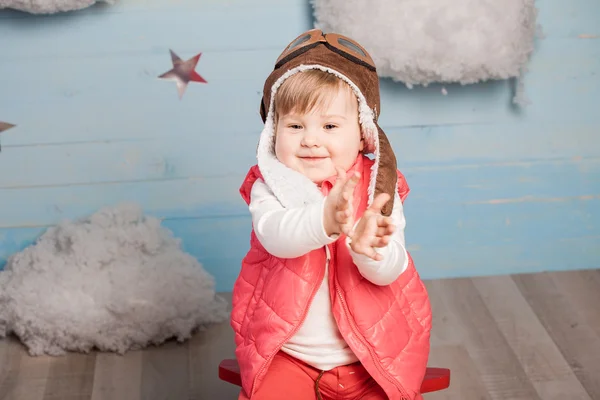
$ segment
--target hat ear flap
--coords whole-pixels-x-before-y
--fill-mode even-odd
[[[393,150],[384,131],[377,124],[378,134],[378,146],[376,156],[376,178],[374,196],[373,198],[382,193],[386,193],[390,195],[390,200],[386,203],[382,209],[382,214],[386,216],[390,216],[392,212],[398,179],[397,168],[397,161]]]
[[[264,124],[266,120],[267,113],[264,101],[264,95],[263,98],[261,100],[260,111],[260,115]]]

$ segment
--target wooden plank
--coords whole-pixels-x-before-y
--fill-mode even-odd
[[[229,160],[218,161],[218,155],[214,156],[214,163],[196,162],[194,150],[187,152],[174,150],[171,154],[148,149],[143,157],[132,147],[107,146],[100,154],[116,153],[112,163],[95,158],[92,148],[87,153],[89,162],[97,168],[91,168],[89,182],[84,181],[88,169],[78,172],[78,163],[47,167],[48,175],[43,175],[41,167],[31,172],[30,182],[40,186],[0,188],[0,196],[8,207],[0,208],[0,227],[43,226],[53,224],[65,218],[78,218],[94,211],[100,207],[125,201],[139,202],[147,212],[167,218],[248,215],[247,207],[239,193],[239,188],[253,160],[246,160],[246,166],[240,154],[236,174],[221,174],[220,168],[212,169],[215,163],[225,166]],[[565,210],[569,216],[584,222],[583,226],[566,226],[565,230],[583,231],[588,235],[594,234],[598,224],[598,215],[581,213],[594,205],[600,195],[600,184],[595,178],[600,171],[600,162],[596,159],[547,162],[536,162],[441,166],[434,168],[402,168],[411,189],[405,208],[412,221],[411,225],[418,230],[423,213],[439,213],[439,224],[465,228],[487,222],[474,220],[473,215],[486,213],[491,223],[508,230],[521,224],[519,218],[531,219],[544,218],[537,206],[555,210],[569,203],[577,205],[577,209]],[[460,208],[453,214],[436,211],[435,206],[439,204]],[[74,178],[54,177],[66,171],[73,171]],[[5,183],[18,185],[19,178],[6,178]],[[530,210],[537,217],[528,217]]]
[[[18,376],[19,354],[18,349],[9,338],[2,338],[0,341],[0,398],[10,400],[14,399],[15,391],[17,390]]]
[[[188,343],[178,343],[173,341],[169,341],[156,348],[150,347],[144,350],[143,357],[141,394],[141,399],[148,400],[185,399],[189,399],[189,366]]]
[[[445,167],[460,168],[475,168],[492,164],[500,166],[513,164],[527,166],[537,162],[554,163],[564,163],[582,161],[589,162],[599,157],[595,145],[598,124],[578,122],[547,123],[543,121],[523,121],[504,124],[475,124],[411,127],[405,128],[382,125],[394,149],[401,169],[418,167],[425,169]],[[163,118],[162,125],[151,131],[132,130],[112,133],[89,129],[83,134],[64,132],[59,136],[37,136],[22,132],[18,135],[5,134],[2,141],[4,150],[0,159],[0,167],[9,168],[15,165],[14,157],[39,157],[43,159],[59,154],[65,158],[61,162],[69,162],[81,152],[82,146],[95,146],[101,152],[105,146],[139,146],[136,154],[140,157],[141,146],[151,146],[152,151],[165,153],[176,151],[196,152],[204,157],[197,157],[197,162],[202,162],[207,152],[202,151],[206,146],[206,136],[210,135],[210,150],[221,155],[228,154],[232,165],[239,167],[238,157],[251,157],[253,162],[261,128],[257,122],[253,127],[238,131],[224,129],[217,134],[198,134],[198,127],[191,124],[181,125],[176,129],[167,129],[170,120]],[[18,171],[40,168],[38,163],[23,165]],[[65,134],[64,141],[57,141]],[[515,146],[516,140],[521,145]],[[231,146],[233,140],[237,145]]]
[[[167,47],[154,52],[123,54],[101,57],[51,58],[38,62],[27,59],[0,63],[0,76],[12,76],[3,85],[3,118],[19,126],[9,132],[10,136],[31,143],[58,142],[88,140],[89,132],[93,132],[94,139],[128,136],[127,132],[138,131],[151,136],[160,131],[171,132],[187,125],[198,135],[214,135],[223,132],[251,132],[256,136],[260,129],[259,104],[264,82],[280,50],[258,50],[219,52],[204,51],[197,70],[209,83],[190,85],[183,100],[179,100],[173,82],[157,80],[157,76],[171,67]],[[511,105],[510,82],[494,82],[478,85],[448,85],[449,96],[442,96],[439,85],[410,90],[399,84],[384,79],[381,86],[382,106],[381,125],[398,127],[455,124],[516,122],[524,119],[554,123],[590,124],[599,121],[594,107],[600,88],[600,81],[593,76],[600,70],[600,51],[594,41],[574,40],[549,40],[536,56],[525,81],[533,105],[517,113]],[[189,57],[201,50],[178,50],[181,57]],[[25,109],[18,105],[26,103],[30,106]],[[43,76],[38,73],[39,67],[44,70]],[[559,91],[563,96],[552,96]]]
[[[38,357],[33,357],[28,354],[25,347],[21,343],[15,336],[11,335],[6,338],[0,339],[0,398],[4,400],[43,400],[45,392],[50,362],[51,357],[42,356]]]
[[[568,201],[593,201],[600,192],[600,183],[594,178],[600,171],[600,159],[582,161],[562,160],[554,162],[510,162],[494,164],[483,164],[462,165],[458,163],[450,166],[434,168],[409,168],[403,169],[411,191],[408,198],[422,206],[439,203],[459,204],[476,208],[487,208],[512,204],[557,203]]]
[[[419,207],[417,198],[406,205],[407,227],[407,239],[414,252],[428,252],[436,246],[440,249],[455,246],[495,248],[523,250],[522,243],[545,247],[548,241],[561,242],[561,251],[572,242],[581,239],[583,243],[593,244],[598,238],[597,231],[599,224],[598,216],[588,213],[600,204],[600,199],[581,200],[565,198],[561,201],[551,202],[540,201],[536,202],[518,201],[514,203],[473,205],[469,206],[448,202],[443,210],[437,208],[442,201]],[[138,191],[131,185],[129,190],[109,191],[109,185],[95,187],[91,190],[84,191],[74,186],[72,195],[75,200],[70,201],[65,191],[29,191],[33,195],[55,195],[56,209],[42,201],[24,201],[10,204],[19,204],[32,212],[28,220],[21,214],[18,218],[7,216],[2,222],[13,224],[0,232],[1,244],[8,249],[14,249],[29,243],[43,231],[38,228],[27,228],[27,226],[49,226],[66,218],[77,218],[89,215],[105,204],[117,204],[119,200],[135,201],[142,205],[146,214],[162,218],[169,227],[178,222],[166,222],[191,219],[190,224],[206,225],[224,223],[230,218],[249,218],[249,213],[244,203],[233,199],[234,195],[222,196],[222,204],[218,203],[219,196],[210,197],[203,188],[193,189],[183,182],[177,185],[167,180],[164,184],[138,185]],[[173,200],[167,197],[173,193],[178,193],[182,199],[179,210]],[[540,254],[535,248],[523,254],[524,260]],[[547,219],[547,215],[562,215],[561,221]],[[590,254],[597,254],[597,247],[584,250]],[[430,227],[431,221],[436,221],[436,231],[432,233]],[[530,235],[542,227],[544,231],[535,236]],[[562,258],[569,266],[574,262]],[[19,224],[25,225],[25,230],[20,230]]]
[[[94,377],[94,367],[96,359],[96,353],[93,352],[89,353],[70,353],[64,357],[57,357],[53,358],[48,376],[48,380],[44,396],[44,400],[60,400],[89,398],[92,392]]]
[[[580,40],[547,40],[538,50],[528,65],[529,71],[523,79],[527,96],[533,104],[523,109],[514,109],[511,105],[513,95],[510,81],[494,81],[472,85],[462,86],[458,84],[447,85],[435,84],[425,88],[420,87],[410,90],[388,80],[382,81],[381,90],[382,107],[380,120],[383,125],[402,126],[478,123],[490,122],[501,123],[526,118],[530,120],[565,121],[583,121],[594,117],[595,113],[592,104],[586,101],[594,101],[600,91],[600,83],[596,76],[600,70],[600,47],[595,42]],[[560,90],[565,96],[555,97],[556,90]],[[559,101],[551,104],[548,98],[555,98]],[[441,94],[442,87],[449,93],[445,96]]]
[[[94,376],[93,390],[91,396],[91,400],[112,400],[120,398],[131,400],[142,399],[141,395],[142,379],[143,351],[129,351],[123,355],[119,355],[114,353],[101,353],[97,354]]]
[[[120,2],[110,7],[98,7],[80,11],[77,15],[59,14],[42,17],[18,15],[19,18],[3,18],[0,27],[0,37],[12,37],[9,44],[3,44],[3,54],[9,59],[44,59],[50,57],[71,58],[75,56],[94,57],[128,53],[132,55],[148,51],[152,52],[175,46],[185,40],[185,45],[178,51],[223,51],[274,48],[280,51],[294,38],[303,31],[310,28],[311,18],[309,4],[300,0],[275,1],[271,0],[261,0],[250,3],[239,1],[187,1],[156,1],[151,4],[138,1]],[[272,35],[273,24],[281,21],[277,28],[278,34]],[[35,41],[39,47],[32,53],[29,45]],[[240,27],[253,27],[244,30]],[[80,34],[73,35],[74,30]]]
[[[48,377],[52,361],[52,357],[48,356],[30,356],[23,345],[15,339],[12,344],[15,348],[19,349],[20,359],[18,366],[18,377],[13,400],[43,400],[45,396],[46,387],[48,383]]]
[[[304,5],[301,12],[291,14],[285,19],[286,25],[292,23],[304,14],[308,17],[313,12],[309,2],[298,0],[260,0],[250,3],[240,0],[204,0],[200,2],[192,0],[179,0],[175,2],[160,0],[135,0],[137,1],[118,2],[113,5],[98,4],[92,7],[76,12],[76,16],[80,19],[96,17],[105,19],[113,14],[124,14],[179,13],[183,14],[197,12],[200,17],[204,14],[226,8],[231,14],[237,11],[247,12],[251,8],[266,10],[275,7]],[[594,0],[573,0],[569,2],[546,0],[538,0],[536,4],[539,10],[538,23],[542,25],[544,34],[549,38],[558,37],[569,37],[576,38],[580,35],[597,33],[597,27],[598,3]],[[4,9],[0,14],[0,19],[13,20],[32,20],[38,23],[47,23],[49,19],[57,24],[73,21],[72,14],[59,14],[48,17],[38,18],[22,13]],[[263,41],[268,40],[264,37],[260,37]],[[250,29],[246,34],[252,34]],[[100,35],[107,33],[103,30]]]
[[[428,365],[438,367],[451,368],[451,380],[450,387],[443,391],[426,395],[427,399],[435,400],[463,398],[467,399],[487,400],[491,398],[482,380],[479,370],[471,358],[465,346],[465,340],[468,336],[467,328],[459,322],[456,316],[452,312],[444,296],[444,290],[439,289],[448,285],[448,281],[438,281],[424,280],[429,295],[432,312],[432,327],[430,343],[431,347]],[[418,267],[421,275],[423,271]]]
[[[600,338],[600,313],[597,308],[600,303],[600,270],[597,269],[583,271],[555,272],[549,274],[557,288],[568,297],[570,303],[577,309],[579,314],[583,319],[585,324],[591,328]]]
[[[566,294],[556,286],[551,276],[547,274],[525,274],[512,277],[516,284],[557,346],[592,399],[600,398],[600,382],[597,378],[600,373],[600,358],[594,349],[600,349],[600,338],[591,327],[587,325],[577,309],[569,300]]]
[[[450,277],[462,277],[485,276],[503,274],[597,268],[598,252],[597,246],[598,238],[578,238],[567,242],[559,240],[547,240],[543,246],[528,242],[512,244],[505,244],[501,243],[475,246],[469,245],[468,240],[461,240],[452,245],[435,245],[423,246],[411,252],[417,266],[422,272],[424,278],[431,279]],[[503,257],[494,257],[499,253]],[[531,246],[537,246],[532,251]],[[480,267],[485,264],[485,268]]]
[[[561,252],[574,241],[580,240],[591,245],[597,240],[598,217],[587,213],[599,205],[600,200],[565,200],[555,202],[520,202],[500,204],[466,206],[462,204],[448,203],[442,211],[435,204],[417,208],[414,201],[406,205],[407,227],[407,239],[414,252],[428,252],[434,247],[446,249],[453,246],[478,247],[492,249],[502,248],[512,253],[511,248],[522,251],[522,243],[545,247],[548,241],[560,242]],[[228,203],[225,196],[221,205],[216,201],[203,201],[205,197],[190,190],[183,185],[156,185],[151,186],[138,197],[125,197],[130,191],[121,192],[124,200],[140,202],[146,213],[163,219],[168,226],[178,226],[176,220],[188,220],[191,225],[226,224],[229,218],[250,219],[247,207],[242,203]],[[79,201],[69,203],[64,207],[55,199],[65,214],[57,213],[30,220],[14,219],[18,223],[47,226],[57,223],[67,217],[77,218],[89,215],[102,205],[102,197],[94,201],[94,194],[102,195],[102,190],[84,192],[73,189],[74,194]],[[17,226],[0,231],[1,243],[8,249],[13,249],[29,243],[43,231],[38,228],[26,228],[22,230]],[[196,203],[182,201],[181,209],[175,209],[169,199],[152,199],[152,194],[164,195],[174,193],[199,199]],[[116,204],[119,196],[110,192],[104,194],[105,204]],[[524,260],[540,254],[535,248],[523,254]],[[44,204],[23,202],[22,205],[36,205],[28,208],[33,211],[43,208]],[[548,220],[546,215],[562,215],[562,221]],[[531,236],[532,232],[541,227],[546,228],[537,236]],[[590,254],[597,254],[597,248],[581,249]],[[436,221],[436,231],[432,233],[430,227],[431,221]],[[561,257],[569,266],[575,263]],[[39,194],[32,190],[32,195]]]
[[[512,202],[493,204],[467,205],[450,202],[444,206],[442,202],[429,203],[419,208],[418,198],[405,205],[407,222],[407,240],[425,251],[433,246],[439,246],[440,251],[458,245],[470,245],[476,247],[503,247],[507,250],[514,246],[520,248],[522,242],[544,247],[548,239],[567,244],[573,240],[584,239],[590,243],[598,240],[599,217],[589,212],[600,205],[600,199],[579,199],[562,198],[553,202],[545,198],[530,202],[525,199],[519,198]],[[536,247],[523,254],[523,260],[539,253]],[[551,215],[560,215],[565,218],[561,222],[547,217]],[[431,232],[431,222],[435,220],[436,232]],[[580,225],[566,227],[566,223],[576,223]],[[569,261],[564,259],[569,266],[578,260]],[[540,230],[539,235],[531,236],[536,230]],[[444,211],[436,207],[447,207]],[[595,249],[590,248],[591,254]]]
[[[532,279],[528,276],[512,277],[516,281],[525,279],[526,294],[534,295],[527,300],[509,277],[496,277],[488,279],[426,281],[433,309],[432,351],[429,364],[452,368],[452,382],[450,388],[442,392],[428,394],[426,398],[433,400],[458,398],[468,400],[492,399],[539,398],[534,394],[530,397],[519,384],[503,394],[502,387],[510,380],[525,382],[528,376],[538,390],[548,395],[539,399],[570,398],[586,400],[596,398],[593,392],[586,394],[573,379],[573,373],[561,363],[561,356],[554,346],[561,346],[555,331],[543,326],[550,316],[563,337],[573,336],[570,344],[576,344],[581,352],[575,355],[574,362],[594,380],[598,370],[585,361],[593,360],[598,338],[593,332],[585,337],[572,330],[569,315],[576,315],[575,306],[567,303],[567,298],[575,293],[553,286],[555,279],[567,280],[574,276],[575,282],[581,278],[579,270],[557,274],[543,274]],[[0,340],[0,399],[38,400],[35,394],[51,367],[51,379],[62,378],[62,385],[66,386],[68,380],[75,381],[89,372],[95,376],[93,396],[98,396],[98,388],[110,389],[115,398],[138,399],[140,389],[145,391],[144,399],[184,398],[198,400],[235,398],[239,389],[216,379],[216,365],[221,359],[233,356],[233,336],[228,323],[224,322],[197,333],[184,344],[169,342],[157,347],[150,346],[140,351],[130,352],[123,356],[93,352],[91,356],[97,358],[95,365],[89,363],[89,356],[71,352],[63,357],[29,357],[14,338]],[[89,385],[74,384],[54,399],[90,399]],[[550,308],[537,315],[536,306],[530,307],[533,298],[533,304],[545,304]],[[6,392],[6,375],[11,375],[10,392]],[[57,387],[56,382],[48,382],[49,387]],[[585,273],[593,279],[595,271]],[[558,304],[555,316],[551,307]],[[222,294],[230,301],[231,293]],[[145,379],[141,384],[139,378],[143,373]],[[593,330],[582,321],[588,332]],[[99,360],[106,356],[105,363]],[[560,305],[569,304],[568,309]]]
[[[594,0],[575,0],[567,2],[556,0],[539,0],[535,2],[538,9],[538,21],[542,26],[544,34],[547,38],[564,37],[569,37],[578,38],[581,34],[592,33],[598,33],[598,24],[596,16],[600,14],[600,4]],[[543,45],[543,40],[540,45]]]
[[[451,369],[451,383],[449,388],[442,391],[430,393],[424,396],[428,400],[454,400],[458,398],[462,400],[489,400],[492,398],[487,391],[479,373],[478,369],[470,357],[466,349],[461,345],[456,345],[452,346],[436,346],[431,348],[429,365],[433,366],[448,367]]]
[[[126,2],[119,2],[111,6],[100,4],[77,12],[74,19],[72,15],[61,13],[40,18],[23,13],[4,10],[0,13],[0,19],[4,20],[2,27],[15,28],[16,24],[37,24],[48,30],[53,29],[62,34],[58,43],[64,43],[66,48],[70,48],[86,50],[82,41],[62,31],[61,27],[70,25],[76,28],[94,29],[95,36],[113,39],[97,43],[99,48],[110,43],[120,45],[132,36],[130,32],[147,31],[147,25],[131,23],[138,16],[142,16],[151,22],[151,26],[161,27],[172,21],[159,16],[178,14],[178,21],[190,14],[194,18],[191,24],[182,22],[181,26],[194,26],[199,40],[210,38],[213,44],[217,40],[225,40],[211,35],[214,31],[207,28],[216,26],[216,30],[230,42],[261,44],[276,40],[278,35],[265,35],[261,28],[261,24],[257,24],[245,32],[243,37],[237,37],[238,27],[232,22],[232,17],[247,15],[246,21],[286,21],[280,26],[280,31],[294,27],[293,32],[297,34],[312,22],[312,7],[308,2],[297,0],[260,0],[250,3],[238,0],[205,0],[201,2],[190,0],[180,0],[174,3],[162,0],[137,0]],[[574,0],[568,3],[557,1],[539,0],[539,9],[538,24],[542,25],[545,38],[577,38],[587,34],[591,36],[597,32],[597,21],[594,17],[598,14],[598,4],[593,0]],[[274,19],[273,15],[281,10],[287,10],[284,18]],[[102,24],[115,25],[110,29],[103,29]],[[149,39],[160,40],[161,36],[148,36]],[[226,25],[227,29],[223,29],[223,23],[227,24],[230,20],[232,25]],[[223,21],[220,25],[215,24],[215,20]],[[23,36],[24,31],[20,31],[18,36]],[[118,31],[112,36],[115,27]],[[302,28],[294,26],[301,23]],[[173,29],[177,34],[182,31]],[[257,10],[261,12],[252,15]],[[41,47],[40,51],[47,50]]]
[[[0,74],[13,77],[4,83],[0,104],[3,111],[3,120],[9,120],[19,126],[3,134],[4,145],[14,144],[13,139],[22,144],[56,143],[105,140],[176,135],[180,129],[192,136],[212,136],[230,132],[243,132],[257,137],[261,123],[259,109],[263,84],[279,51],[217,52],[204,52],[196,69],[209,83],[190,83],[183,100],[178,98],[175,82],[158,79],[159,75],[172,68],[169,52],[166,48],[151,55],[127,55],[77,59],[61,58],[45,60],[42,66],[30,60],[12,63],[0,63]],[[185,59],[196,54],[198,50],[177,50],[178,55]],[[19,88],[11,82],[28,76],[30,83]],[[29,113],[14,103],[27,99]],[[44,69],[43,76],[35,72],[39,67]],[[247,65],[244,69],[239,68],[243,62]]]
[[[461,327],[461,331],[454,334],[462,334],[461,340],[474,363],[489,394],[492,399],[523,399],[532,400],[540,398],[525,374],[521,364],[499,329],[482,300],[477,290],[470,279],[453,279],[442,281],[433,282],[433,290],[438,291],[454,321],[453,325]]]
[[[432,327],[430,339],[430,344],[432,348],[436,347],[451,346],[449,347],[462,345],[465,334],[462,326],[457,324],[455,319],[451,314],[443,297],[443,293],[438,287],[439,285],[434,281],[423,278],[423,282],[427,290],[432,311]],[[420,276],[423,272],[421,268],[417,266]]]
[[[210,218],[249,215],[248,209],[240,195],[238,189],[243,180],[243,176],[223,176],[225,177],[179,179],[139,182],[118,182],[93,185],[76,185],[68,187],[54,187],[11,190],[2,191],[3,204],[18,204],[23,213],[16,218],[3,211],[0,215],[0,227],[15,226],[49,226],[65,219],[79,218],[89,215],[105,205],[114,205],[123,202],[135,202],[141,205],[146,213],[163,218]],[[44,195],[52,196],[45,200],[30,198],[20,203],[12,201],[16,199],[26,199],[25,192],[32,196]],[[39,215],[46,215],[42,219]],[[29,216],[25,210],[29,210]]]
[[[536,390],[540,398],[546,400],[561,400],[565,398],[574,398],[584,400],[592,400],[575,375],[525,299],[510,276],[494,277],[473,279],[474,284],[495,322],[513,351]]]
[[[567,186],[573,178],[589,186],[597,182],[589,177],[600,169],[600,159],[595,146],[597,125],[587,126],[531,124],[449,126],[413,129],[391,128],[386,132],[397,154],[400,169],[410,178],[410,186],[427,183],[431,186],[460,184],[468,191],[465,196],[458,192],[459,197],[468,199],[470,192],[485,192],[491,185],[532,185],[531,191],[535,192],[539,184],[550,184],[544,177],[557,175]],[[5,143],[0,159],[0,170],[13,172],[0,175],[0,190],[33,186],[53,186],[73,184],[170,179],[232,175],[244,175],[250,166],[256,163],[256,150],[259,132],[255,134],[227,132],[211,135],[209,147],[206,134],[194,135],[195,128],[191,126],[173,134],[162,133],[157,137],[95,141],[82,141],[48,145],[10,145]],[[438,181],[439,177],[431,174],[445,173],[454,179]],[[447,192],[435,190],[436,196],[448,196]],[[552,193],[560,193],[555,185]],[[516,140],[520,141],[520,147],[514,146]],[[37,162],[22,163],[23,159]]]
[[[229,175],[244,176],[250,167],[256,163],[256,139],[248,135],[231,136],[225,135],[216,135],[210,151],[202,151],[206,144],[206,137],[196,136],[185,140],[185,145],[173,139],[163,139],[121,142],[81,143],[56,146],[30,146],[8,149],[3,152],[0,164],[0,170],[9,169],[13,166],[20,165],[19,171],[0,175],[0,190],[4,189],[25,188],[33,186],[58,186],[76,184],[88,184],[112,182],[153,181],[164,179],[201,179],[221,177]],[[43,162],[21,163],[25,159],[36,160],[43,160]],[[237,146],[231,146],[232,141],[237,141]]]
[[[598,130],[597,123],[569,122],[547,123],[542,120],[529,119],[513,123],[452,125],[401,128],[382,125],[396,153],[399,165],[404,169],[408,167],[435,168],[442,166],[463,168],[484,166],[494,163],[499,166],[521,162],[524,167],[527,163],[574,160],[598,158],[598,152],[595,146]]]
[[[217,379],[219,362],[227,358],[235,358],[235,345],[233,332],[228,321],[218,324],[214,324],[196,333],[189,341],[189,372],[190,400],[229,399],[237,399],[241,388]],[[231,292],[218,294],[231,304]]]
[[[420,227],[419,234],[415,232],[416,228],[411,226],[407,232],[407,242],[411,248],[411,253],[420,272],[426,279],[453,276],[471,276],[509,273],[513,271],[517,272],[589,268],[595,268],[600,257],[597,238],[574,238],[570,240],[563,240],[554,236],[535,240],[530,238],[530,233],[522,232],[510,243],[504,242],[503,237],[488,236],[475,245],[474,240],[485,231],[494,230],[493,226],[484,227],[469,234],[463,234],[459,231],[447,232],[431,240],[427,235],[433,235],[430,229],[423,227],[428,225],[427,218],[434,220],[437,215],[424,215],[419,223]],[[216,278],[217,290],[230,290],[240,268],[240,263],[248,248],[251,225],[250,218],[247,216],[238,218],[194,221],[186,219],[168,220],[164,222],[165,226],[172,230],[176,237],[182,238],[185,250],[199,259],[205,268]],[[551,231],[556,228],[551,225],[541,225]],[[490,257],[490,254],[503,254],[503,257]],[[446,233],[450,237],[443,245]],[[484,270],[480,265],[487,265]],[[450,238],[453,233],[456,239]],[[439,225],[439,230],[444,229]]]
[[[411,206],[406,212],[408,221],[407,234],[407,243],[417,266],[425,278],[435,278],[453,276],[489,275],[535,271],[596,268],[600,253],[597,234],[590,235],[586,224],[599,222],[586,216],[589,211],[599,207],[599,200],[582,206],[571,202],[555,203],[510,204],[482,207],[445,206],[441,208]],[[210,218],[211,208],[196,208],[197,214],[204,213],[206,218],[182,218],[167,219],[162,223],[177,237],[181,239],[184,249],[199,259],[206,269],[216,277],[218,290],[230,290],[239,270],[241,260],[248,248],[251,223],[246,209],[245,214],[238,217]],[[16,228],[0,230],[0,266],[4,265],[6,257],[30,244],[41,233],[42,229]],[[548,219],[547,215],[561,215],[561,219]],[[166,191],[162,193],[180,193],[185,196],[185,191]],[[505,216],[516,222],[506,225]],[[490,257],[490,254],[502,254],[502,257]],[[218,215],[219,208],[214,207],[214,214]],[[437,226],[435,230],[430,229],[433,223]],[[462,220],[462,227],[456,222]]]

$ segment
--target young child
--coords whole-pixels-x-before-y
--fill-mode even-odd
[[[264,87],[261,116],[265,123],[257,150],[257,164],[250,169],[240,189],[252,215],[251,248],[243,260],[240,274],[234,286],[231,323],[235,332],[236,356],[240,366],[243,388],[239,399],[422,399],[419,390],[428,361],[431,312],[426,290],[405,247],[403,202],[409,191],[404,177],[396,168],[396,159],[384,132],[376,123],[380,106],[378,79],[373,61],[364,48],[348,37],[312,30],[302,34],[283,51]]]

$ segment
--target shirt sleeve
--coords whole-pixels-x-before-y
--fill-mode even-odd
[[[362,254],[355,253],[350,247],[350,239],[346,238],[346,245],[361,275],[373,283],[381,286],[388,285],[395,281],[407,268],[408,264],[408,255],[405,246],[405,235],[404,233],[406,222],[403,212],[403,204],[398,194],[396,192],[394,201],[394,205],[391,216],[397,229],[392,235],[389,244],[382,248],[376,248],[377,252],[383,256],[382,260],[378,261]]]
[[[285,208],[262,179],[257,179],[253,185],[251,191],[251,200],[249,207],[256,236],[266,250],[274,256],[282,258],[296,258],[335,241],[340,235],[327,236],[323,223],[325,198],[320,202],[297,208]]]

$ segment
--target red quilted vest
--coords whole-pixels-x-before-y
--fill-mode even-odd
[[[361,276],[345,246],[343,235],[333,244],[293,259],[281,259],[268,254],[252,231],[250,241],[250,249],[243,260],[240,274],[234,285],[232,303],[231,324],[235,332],[236,356],[240,366],[243,388],[250,399],[261,383],[273,357],[299,327],[307,313],[310,303],[324,276],[326,261],[330,257],[329,281],[333,313],[342,336],[370,374],[385,391],[390,399],[421,399],[419,392],[428,361],[431,324],[431,309],[427,293],[410,256],[407,270],[392,284],[378,287]],[[366,210],[368,181],[373,161],[360,155],[353,169],[361,171],[362,179],[355,192],[356,220]],[[252,185],[261,176],[258,166],[253,166],[249,171],[240,189],[241,196],[249,204]],[[403,175],[398,171],[398,192],[403,202],[409,190]],[[332,186],[333,180],[323,183],[322,191],[325,196]]]

